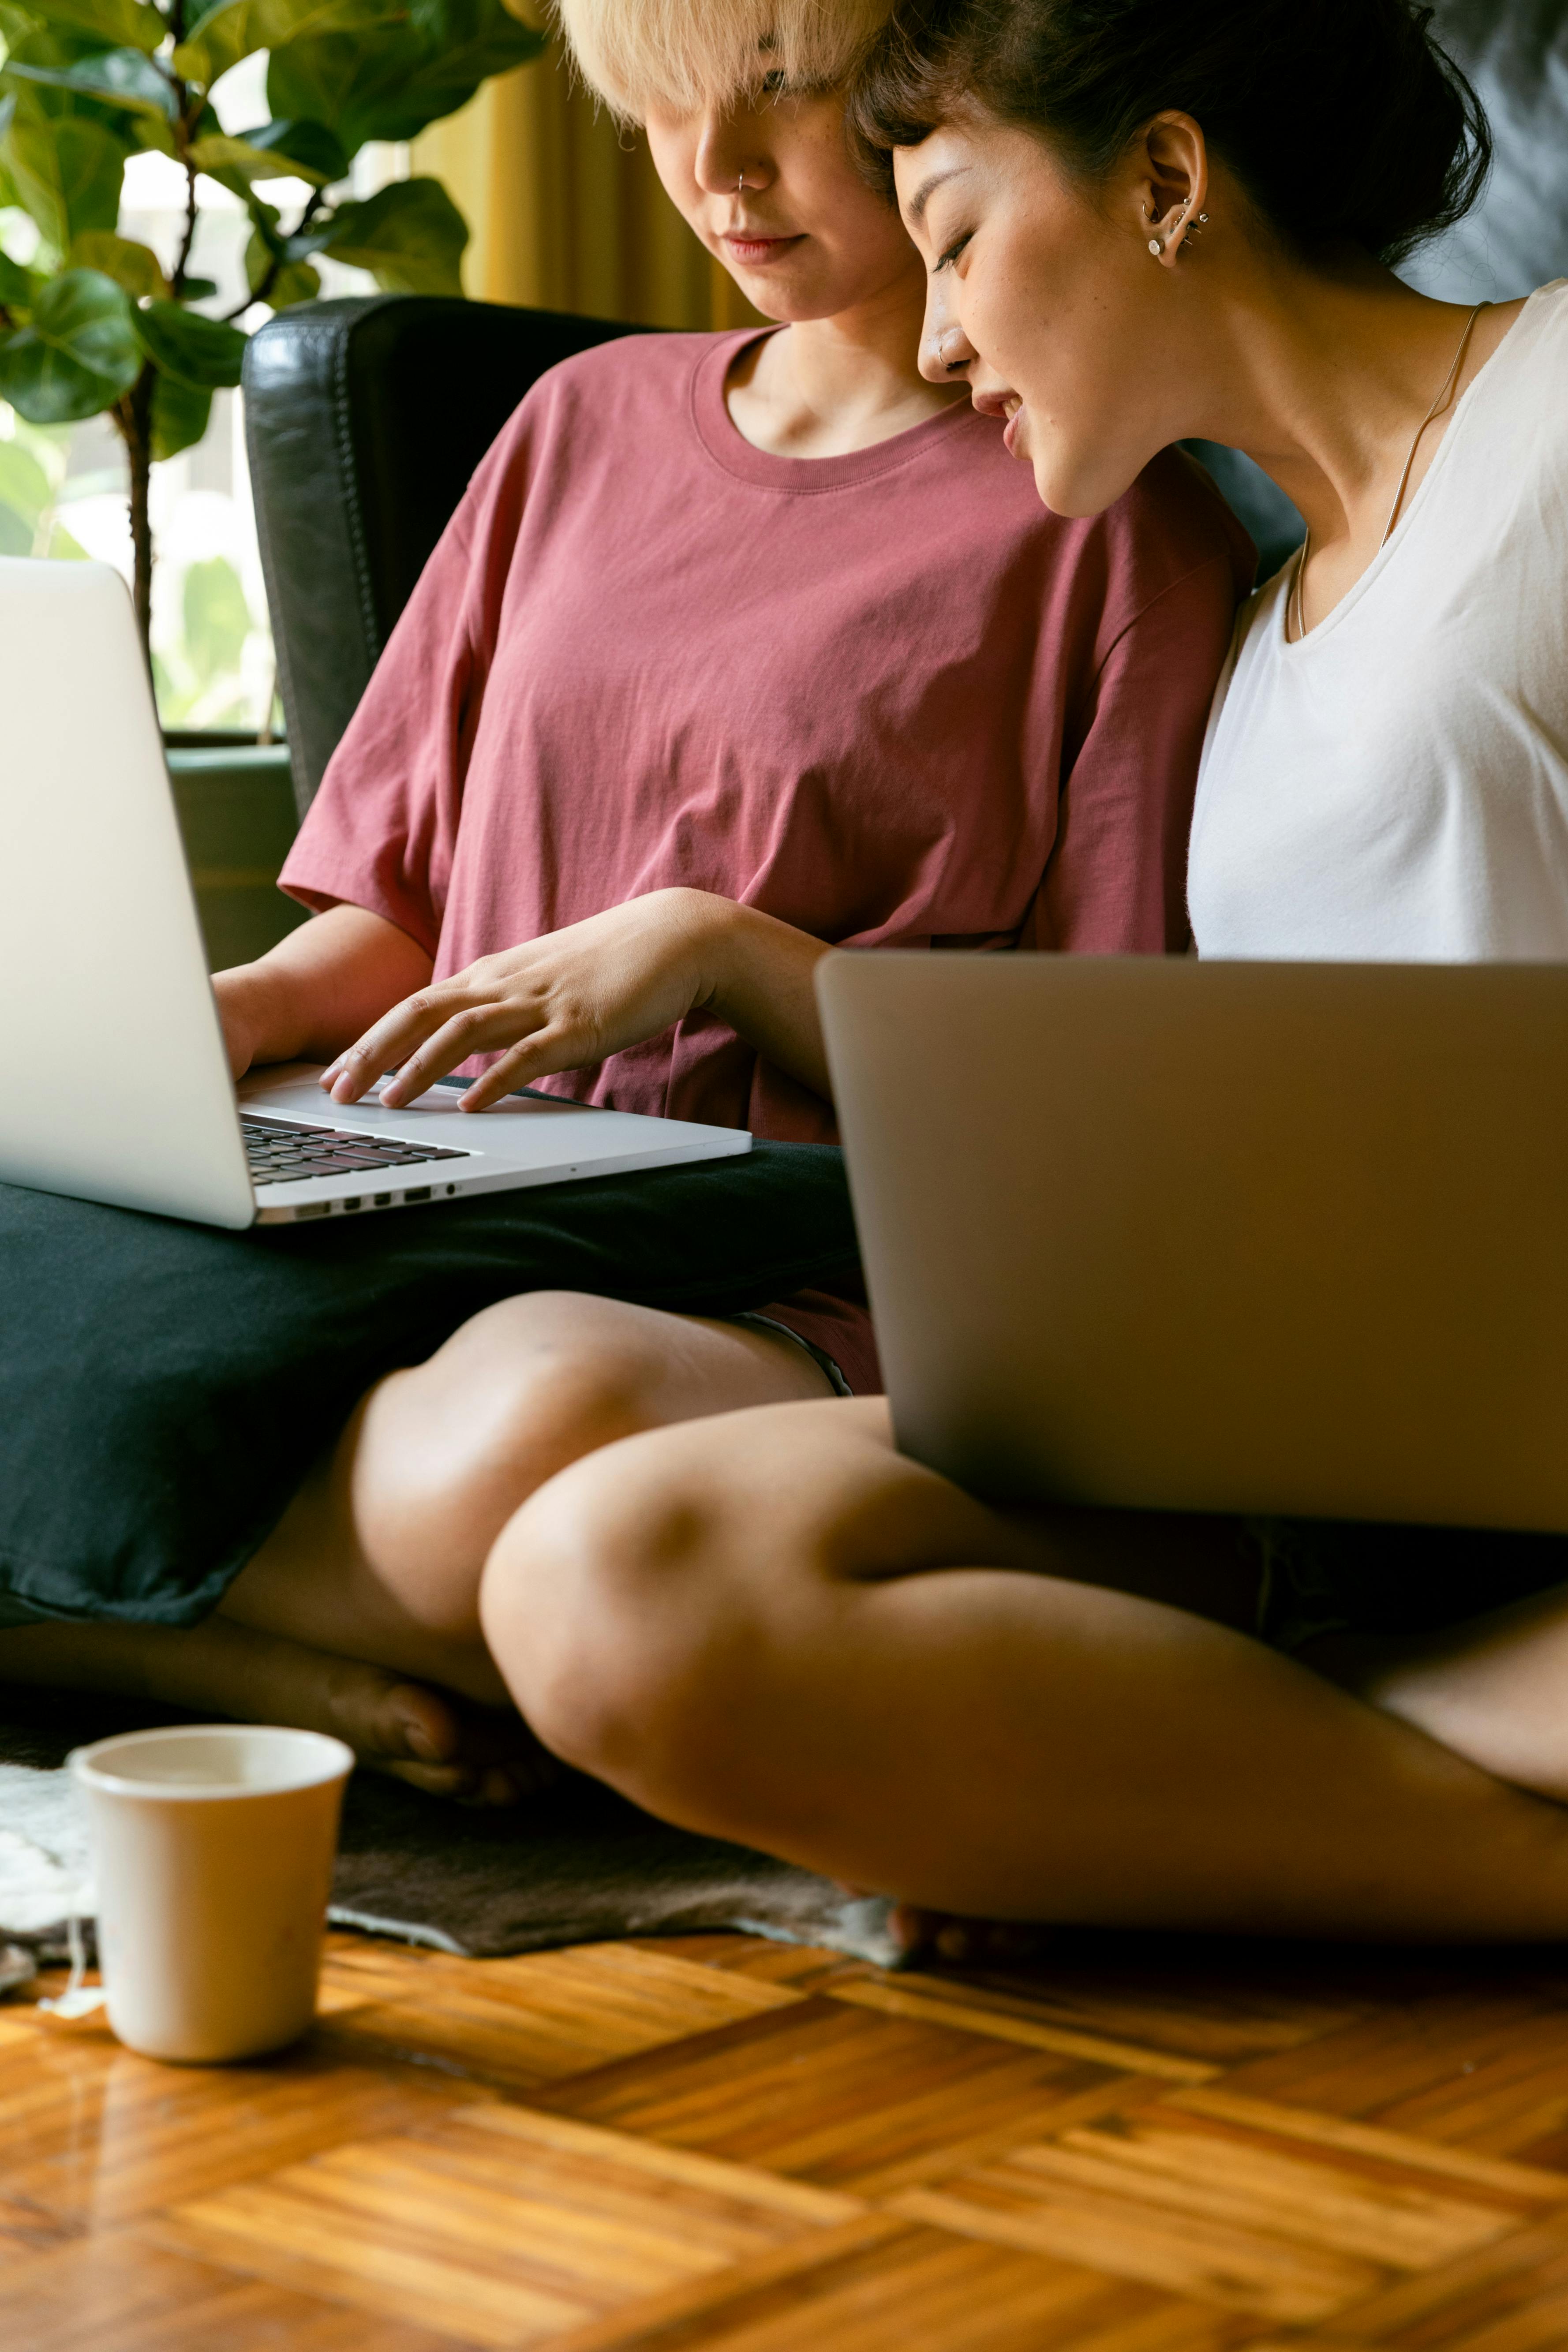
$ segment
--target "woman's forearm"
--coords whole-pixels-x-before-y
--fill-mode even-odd
[[[704,1006],[722,1019],[766,1058],[829,1102],[831,1087],[814,987],[816,967],[830,949],[821,940],[759,910],[702,894],[700,920],[710,930],[710,941],[704,959],[714,975]]]
[[[256,961],[216,974],[213,982],[233,1064],[242,1070],[255,1064],[330,1060],[397,1002],[429,982],[433,961],[409,936],[392,923],[363,908],[342,905],[310,919]]]

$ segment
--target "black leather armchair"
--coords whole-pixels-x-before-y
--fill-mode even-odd
[[[304,813],[424,564],[490,442],[537,376],[575,352],[637,330],[616,322],[435,297],[386,296],[325,301],[279,313],[251,338],[243,375],[251,478],[297,800]]]

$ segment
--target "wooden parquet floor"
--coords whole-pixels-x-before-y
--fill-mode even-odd
[[[1072,1936],[1021,1972],[885,1975],[838,1957],[733,1937],[691,1937],[471,1963],[344,1937],[331,1942],[318,2030],[301,2049],[268,2063],[212,2071],[162,2067],[119,2048],[101,2023],[61,2024],[16,2001],[0,2008],[0,2347],[6,2352],[1553,2352],[1568,2346],[1568,1968],[1556,1956],[1365,1954]]]

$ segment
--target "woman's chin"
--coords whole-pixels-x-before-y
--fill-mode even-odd
[[[801,268],[792,268],[786,258],[767,268],[749,268],[733,261],[721,250],[715,256],[742,295],[765,320],[781,324],[803,323],[837,315],[854,299],[842,285],[824,285],[820,271]]]
[[[1103,466],[1064,464],[1059,452],[1029,453],[1037,493],[1042,503],[1054,514],[1065,520],[1090,520],[1106,511],[1131,486],[1131,479],[1112,478]]]

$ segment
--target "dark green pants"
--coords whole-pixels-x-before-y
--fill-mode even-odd
[[[544,1287],[582,1290],[676,1311],[725,1315],[852,1275],[858,1264],[841,1153],[828,1146],[760,1144],[747,1157],[480,1197],[372,1218],[224,1232],[0,1184],[0,1624],[76,1617],[184,1626],[205,1615],[279,1517],[312,1460],[377,1377],[426,1358],[474,1313],[511,1295]]]

